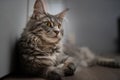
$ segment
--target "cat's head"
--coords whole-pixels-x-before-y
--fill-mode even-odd
[[[69,9],[66,9],[60,13],[55,15],[52,15],[46,12],[44,1],[45,0],[36,0],[35,4],[34,5],[34,10],[31,18],[28,25],[29,29],[29,31],[38,36],[42,39],[50,43],[54,43],[58,42],[62,39],[63,35],[63,31],[62,22],[65,15],[68,10]]]

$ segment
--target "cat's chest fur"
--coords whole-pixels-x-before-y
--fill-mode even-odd
[[[20,54],[22,59],[27,62],[30,61],[28,62],[33,61],[34,61],[38,62],[36,61],[41,60],[41,63],[43,59],[45,61],[49,60],[51,66],[51,64],[57,64],[60,60],[58,59],[59,57],[62,53],[61,45],[60,43],[56,44],[53,44],[47,43],[40,38],[32,34],[26,34],[28,35],[23,35],[21,38],[19,43],[20,47]]]
[[[22,48],[23,46],[26,50],[26,48],[30,48],[34,50],[38,50],[40,54],[41,53],[42,53],[46,54],[48,53],[51,54],[49,53],[54,54],[56,52],[60,52],[61,48],[61,44],[59,43],[54,44],[50,43],[48,43],[44,40],[41,39],[41,37],[39,37],[33,34],[28,33],[28,34],[22,36],[20,40],[21,45],[22,43]]]

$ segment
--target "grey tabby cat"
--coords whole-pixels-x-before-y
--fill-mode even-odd
[[[34,75],[40,76],[51,80],[61,80],[61,77],[64,76],[70,76],[74,74],[77,65],[86,67],[89,66],[97,64],[98,65],[106,66],[111,67],[120,68],[120,64],[118,63],[113,59],[104,58],[95,56],[88,48],[80,48],[75,46],[68,42],[68,43],[63,45],[61,41],[61,40],[63,36],[63,29],[62,25],[63,19],[68,9],[66,9],[60,13],[56,15],[52,15],[46,12],[45,9],[44,0],[36,0],[35,4],[34,5],[34,10],[32,16],[28,22],[26,27],[24,30],[18,43],[19,54],[19,58],[21,66],[20,66],[24,72]],[[77,62],[74,58],[70,57],[71,56],[72,56],[78,59]],[[70,56],[68,56],[69,54]]]
[[[34,5],[34,11],[31,18],[30,19],[27,24],[27,25],[22,34],[18,44],[19,48],[19,56],[21,67],[24,72],[29,73],[33,75],[36,75],[41,76],[47,78],[51,80],[61,80],[61,77],[64,76],[69,76],[73,75],[76,68],[76,64],[73,58],[68,56],[63,53],[62,47],[61,40],[63,36],[63,33],[62,22],[65,15],[68,10],[69,9],[66,9],[60,13],[56,15],[52,15],[46,12],[45,9],[44,0],[36,0],[35,4]]]

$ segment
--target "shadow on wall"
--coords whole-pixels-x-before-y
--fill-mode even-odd
[[[17,39],[12,47],[11,45],[11,60],[9,61],[11,61],[10,65],[11,63],[10,68],[10,73],[12,74],[16,74],[20,73],[20,69],[19,60],[19,56],[17,50],[18,52],[17,45],[18,41]]]
[[[117,53],[120,53],[120,17],[119,15],[117,22],[118,26],[117,31],[118,29],[118,35],[116,45],[117,43]]]

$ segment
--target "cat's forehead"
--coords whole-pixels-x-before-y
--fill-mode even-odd
[[[60,19],[54,15],[48,14],[46,14],[46,20],[51,21],[49,22],[53,22],[57,24],[57,23],[61,23]]]

